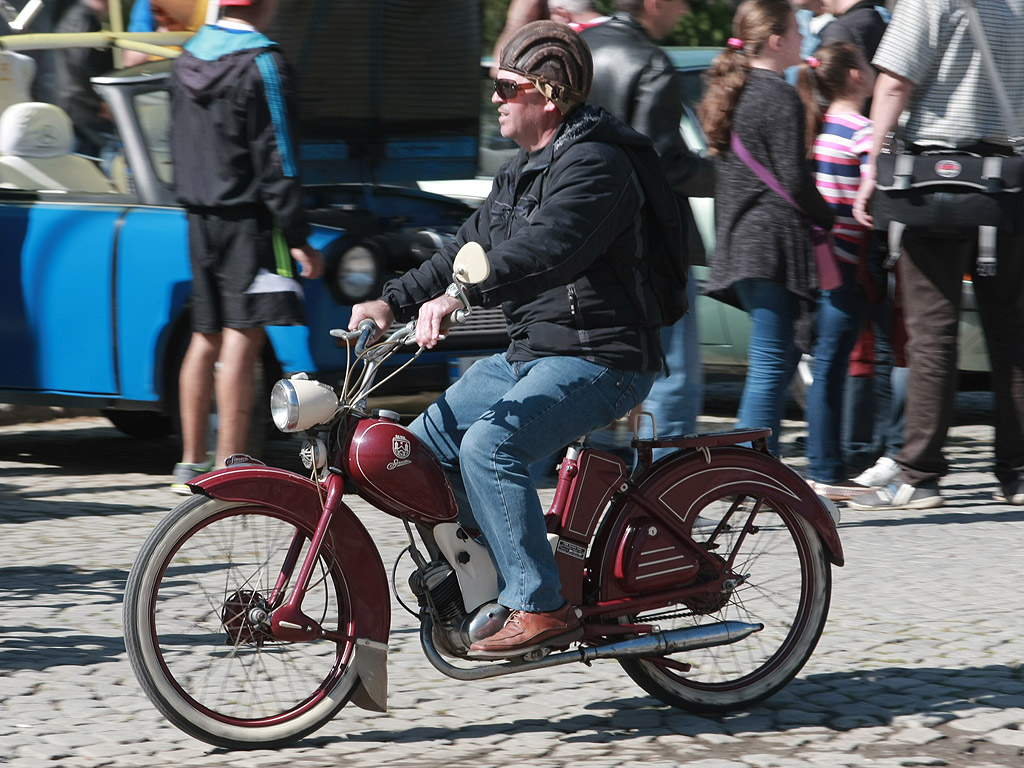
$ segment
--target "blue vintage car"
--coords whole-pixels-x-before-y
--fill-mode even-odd
[[[191,288],[185,213],[175,202],[168,142],[169,100],[165,89],[171,62],[163,60],[113,72],[92,80],[113,115],[122,150],[102,172],[93,160],[70,154],[70,137],[64,137],[59,109],[51,104],[23,111],[30,117],[9,123],[0,158],[0,376],[0,402],[101,408],[121,430],[134,435],[163,435],[174,429],[178,372],[190,332],[188,311]],[[280,375],[305,370],[328,382],[343,367],[345,352],[327,332],[347,325],[351,303],[377,296],[386,277],[417,265],[453,234],[471,210],[457,201],[401,185],[420,175],[460,175],[475,167],[477,118],[474,81],[470,114],[465,115],[465,131],[432,132],[407,125],[400,131],[382,129],[381,120],[367,122],[378,134],[342,140],[336,135],[314,134],[299,148],[313,230],[310,243],[324,253],[327,267],[324,279],[304,282],[308,327],[271,327],[258,383],[266,390]],[[454,331],[449,342],[416,358],[417,376],[401,376],[395,381],[414,390],[437,390],[447,385],[460,360],[504,347],[504,322],[492,313],[475,313],[473,323]],[[322,115],[316,115],[315,126],[328,126]],[[268,399],[256,398],[262,411]]]

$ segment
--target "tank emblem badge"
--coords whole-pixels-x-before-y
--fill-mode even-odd
[[[411,445],[409,439],[402,435],[394,435],[392,443],[393,452],[396,460],[391,462],[386,466],[389,471],[405,465],[412,463],[408,458],[411,453]]]
[[[409,457],[411,453],[411,445],[409,439],[402,435],[395,435],[393,438],[393,451],[396,458],[401,459],[405,459]]]

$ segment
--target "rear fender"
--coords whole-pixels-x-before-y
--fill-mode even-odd
[[[732,446],[689,453],[676,460],[686,463],[679,469],[687,473],[708,472],[721,487],[735,481],[746,482],[752,481],[775,490],[795,512],[805,518],[820,536],[826,548],[831,562],[837,566],[844,566],[845,559],[836,524],[838,520],[838,511],[834,504],[818,496],[802,477],[785,463],[765,453],[747,447]],[[830,513],[829,504],[835,512],[835,519]]]
[[[390,600],[385,569],[378,551],[368,531],[348,506],[341,503],[334,512],[327,537],[334,545],[350,585],[352,625],[348,633],[358,638],[356,652],[360,683],[351,701],[362,708],[384,711],[386,691],[382,694],[380,680],[386,680],[386,654],[390,625]],[[247,465],[219,470],[202,476],[188,485],[194,491],[223,501],[251,503],[299,515],[313,531],[322,512],[321,491],[311,480],[295,473],[271,467]]]
[[[811,524],[825,545],[830,561],[840,567],[845,561],[841,541],[827,502],[816,494],[806,481],[784,463],[757,450],[735,446],[727,446],[672,454],[661,459],[636,481],[637,489],[649,500],[660,500],[683,522],[699,511],[701,495],[713,489],[718,491],[729,486],[759,486],[781,500]],[[604,536],[606,540],[611,532],[601,532]]]

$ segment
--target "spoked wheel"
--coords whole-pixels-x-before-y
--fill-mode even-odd
[[[646,691],[664,702],[694,712],[721,712],[746,707],[777,692],[798,673],[812,653],[824,627],[830,601],[831,573],[823,544],[812,526],[774,495],[727,495],[713,492],[705,496],[698,515],[687,514],[693,525],[692,535],[721,565],[730,564],[735,581],[724,590],[713,591],[670,609],[641,614],[634,621],[661,626],[662,631],[732,620],[764,627],[738,642],[654,659],[624,660],[620,662],[630,677]],[[715,567],[701,565],[701,580],[714,573]]]
[[[297,563],[302,564],[312,532],[300,517],[250,504],[235,504],[194,495],[171,512],[152,533],[139,554],[126,584],[124,615],[126,647],[136,675],[150,699],[171,722],[194,737],[226,748],[271,748],[288,744],[323,726],[345,705],[357,680],[351,643],[321,640],[304,643],[275,642],[269,630],[272,594],[292,542],[302,546]],[[326,629],[348,632],[351,585],[326,538],[302,605],[303,612]]]

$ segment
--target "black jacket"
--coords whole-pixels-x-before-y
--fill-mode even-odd
[[[278,47],[261,33],[205,26],[186,44],[184,54],[175,61],[170,82],[171,108],[171,145],[178,200],[188,209],[251,209],[258,215],[269,215],[273,225],[282,230],[289,246],[301,246],[308,233],[294,143],[290,88],[286,63]]]
[[[53,50],[53,100],[67,112],[80,143],[76,151],[92,155],[99,155],[115,129],[110,119],[104,116],[103,101],[94,89],[90,81],[90,77],[105,74],[113,68],[113,59],[110,50],[97,48],[69,48]],[[102,30],[102,23],[97,12],[82,2],[77,2],[63,15],[54,31],[69,34],[98,32]]]
[[[585,29],[581,34],[591,48],[594,61],[594,79],[588,103],[603,107],[652,140],[671,185],[684,207],[683,213],[690,225],[690,254],[692,263],[702,263],[703,247],[697,229],[693,225],[687,197],[712,197],[714,193],[714,165],[710,159],[701,157],[687,147],[680,132],[680,122],[684,112],[682,83],[668,56],[647,34],[641,25],[628,14],[620,12],[604,23]]]
[[[881,0],[861,0],[840,16],[826,25],[822,30],[820,37],[822,45],[833,42],[841,41],[855,44],[863,53],[870,64],[887,26],[887,22],[875,7]]]
[[[647,254],[650,240],[649,227],[660,227],[678,242],[681,231],[675,199],[648,140],[606,112],[591,106],[569,113],[554,141],[533,153],[521,151],[498,171],[490,195],[459,230],[456,241],[421,266],[386,284],[383,296],[399,319],[411,317],[419,304],[440,294],[451,280],[454,255],[465,242],[477,241],[489,252],[492,268],[489,280],[468,290],[473,304],[487,308],[502,304],[511,341],[507,354],[509,361],[524,361],[549,356],[576,356],[617,369],[658,371],[661,358],[656,307],[649,287],[635,267]]]

